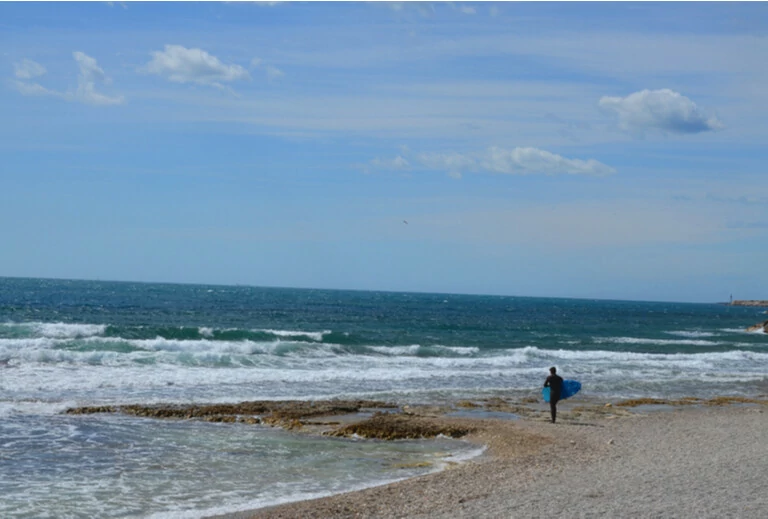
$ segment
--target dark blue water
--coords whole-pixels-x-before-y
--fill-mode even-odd
[[[29,322],[108,325],[103,336],[133,339],[164,338],[186,340],[265,340],[273,337],[267,330],[320,332],[329,331],[320,342],[356,346],[399,346],[406,345],[476,347],[485,350],[519,348],[529,346],[546,349],[567,348],[577,350],[599,349],[651,353],[684,353],[728,351],[734,348],[760,350],[765,346],[765,337],[740,333],[747,326],[763,319],[763,310],[714,304],[667,303],[459,295],[242,287],[0,278],[0,322],[25,324]],[[738,334],[716,343],[666,342],[672,332],[691,332],[680,337],[722,337],[724,332]],[[610,343],[613,337],[631,337],[648,340],[631,343]],[[201,332],[202,327],[214,330],[212,336]]]

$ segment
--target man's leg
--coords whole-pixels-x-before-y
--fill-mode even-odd
[[[556,423],[556,409],[557,401],[552,401],[550,402],[551,414],[551,419],[552,423]]]

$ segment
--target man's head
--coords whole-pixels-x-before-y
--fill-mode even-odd
[[[556,374],[556,370],[557,371],[555,367],[551,367],[549,370],[552,375]]]

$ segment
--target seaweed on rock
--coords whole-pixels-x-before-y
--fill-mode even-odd
[[[356,435],[361,437],[368,438],[389,440],[431,438],[442,435],[454,438],[462,437],[474,431],[474,428],[464,425],[460,425],[443,420],[437,420],[420,417],[383,413],[376,413],[370,419],[347,425],[325,434],[338,437],[348,437]]]

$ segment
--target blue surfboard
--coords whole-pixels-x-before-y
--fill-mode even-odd
[[[581,383],[577,381],[573,380],[564,380],[560,399],[566,399],[574,395],[580,391],[581,387]],[[545,386],[542,390],[542,394],[545,402],[550,402],[550,388]]]

